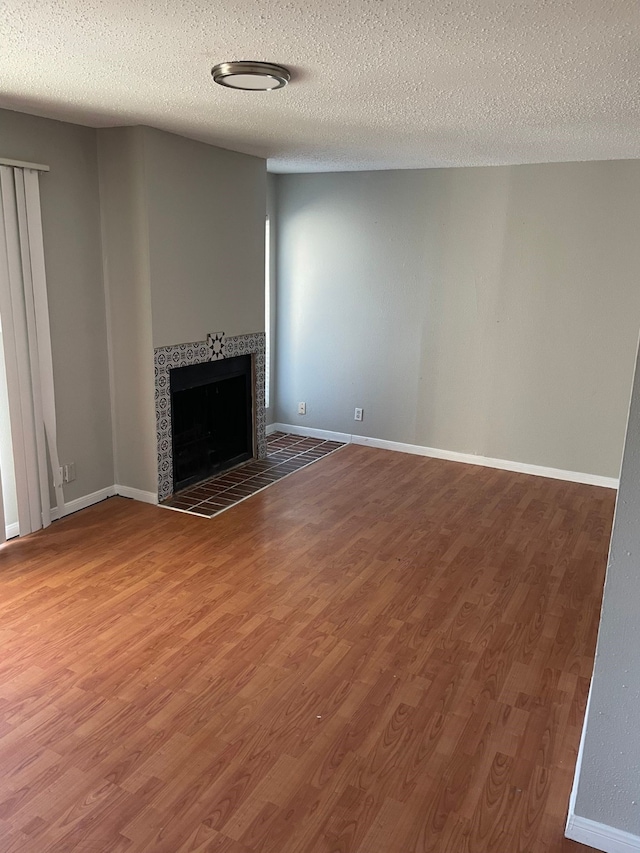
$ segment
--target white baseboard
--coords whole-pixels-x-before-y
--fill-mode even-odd
[[[515,472],[609,488],[617,489],[619,481],[615,478],[542,466],[526,463],[517,462],[452,451],[395,442],[353,435],[351,439],[352,443],[426,456]]]
[[[573,841],[590,846],[605,853],[640,853],[640,837],[619,829],[570,813],[566,828],[565,836]]]
[[[278,423],[273,425],[274,430],[305,436],[321,438],[423,456],[459,462],[561,480],[617,489],[619,483],[618,479],[597,475],[487,457],[453,451],[374,438],[358,435],[302,427],[295,425]]]
[[[117,495],[152,504],[158,504],[157,494],[119,485],[113,485],[65,503],[61,513],[57,507],[51,508],[51,519],[55,521],[100,502],[110,497]],[[19,526],[17,522],[6,526],[6,538],[9,539],[19,536]]]
[[[580,779],[587,725],[589,718],[590,705],[593,683],[593,670],[592,672],[591,679],[583,722],[573,781],[570,795],[568,811],[567,828],[569,824],[569,821],[575,812],[575,807],[577,799],[577,792]]]
[[[52,522],[58,520],[78,511],[100,502],[115,495],[114,485],[105,488],[65,503],[61,511],[56,507],[52,507],[50,513]],[[6,526],[6,538],[9,539],[19,536],[19,523],[16,522]]]
[[[575,809],[583,756],[585,736],[590,709],[591,691],[590,687],[586,707],[584,720],[570,800],[565,835],[569,839],[608,853],[640,853],[640,837],[633,835],[629,833],[575,814]]]
[[[446,450],[379,439],[358,435],[305,427],[289,424],[275,423],[267,426],[267,436],[279,431],[304,436],[360,445],[494,468],[562,480],[616,489],[618,488],[619,479],[492,458]],[[112,496],[117,495],[157,506],[158,498],[156,493],[116,484],[66,503],[62,514],[54,507],[50,513],[53,520],[81,510]],[[15,537],[19,534],[18,523],[7,526],[7,538]],[[574,821],[585,821],[586,819],[575,817]],[[640,852],[640,848],[625,848],[619,850],[636,849]]]
[[[114,494],[120,496],[132,499],[138,501],[156,505],[158,504],[158,498],[157,493],[145,491],[130,487],[116,484],[114,487]]]
[[[155,504],[158,502],[156,494],[116,484],[66,503],[65,502],[63,516],[76,512],[106,499],[117,495],[148,503]],[[56,509],[52,509],[52,520],[61,517]]]
[[[319,429],[296,426],[298,425],[276,423],[272,425],[272,432],[278,431],[306,437],[318,438],[330,441],[337,441],[345,443],[351,443],[353,437],[349,434]]]
[[[6,525],[5,530],[5,535],[7,540],[15,537],[19,535],[19,522],[15,522],[10,524]]]
[[[52,508],[51,513],[52,520],[56,520],[95,504],[115,495],[114,486],[110,486],[97,491],[65,503],[64,508],[61,514],[57,508]]]

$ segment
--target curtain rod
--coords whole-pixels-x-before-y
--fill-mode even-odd
[[[0,165],[32,169],[38,171],[42,171],[46,172],[50,171],[50,167],[47,165],[39,164],[4,158],[0,157]]]

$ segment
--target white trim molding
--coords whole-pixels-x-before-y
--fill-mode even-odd
[[[531,464],[493,458],[447,450],[380,439],[364,436],[303,427],[287,424],[277,423],[272,425],[272,431],[280,431],[299,435],[343,442],[452,461],[544,477],[614,489],[618,489],[619,479]]]
[[[570,839],[602,851],[606,853],[640,853],[640,838],[629,833],[575,814],[575,808],[582,763],[586,730],[589,717],[592,685],[591,684],[587,701],[573,784],[569,802],[568,816],[565,831],[565,836]]]
[[[2,165],[38,171],[49,172],[50,168],[48,165],[32,163],[18,160],[0,157],[0,165]]]
[[[57,519],[86,508],[114,496],[120,496],[147,503],[154,504],[158,503],[157,494],[141,490],[126,486],[116,484],[79,498],[64,504],[64,514],[57,513],[55,509],[52,509],[52,518]]]
[[[116,484],[114,487],[114,494],[120,496],[149,504],[158,505],[158,497],[157,493],[145,491],[131,487]]]
[[[296,425],[276,423],[269,426],[270,434],[277,432],[283,432],[295,435],[306,437],[318,438],[330,441],[337,441],[345,443],[352,443],[352,435],[345,433],[311,428],[301,427]]]
[[[616,489],[618,485],[618,479],[521,463],[390,441],[363,436],[280,423],[274,423],[265,428],[268,435],[278,431],[298,435],[360,445],[500,469]],[[627,833],[597,823],[573,814],[574,790],[567,825],[567,837],[594,846],[595,842],[587,841],[585,833],[592,833],[594,838],[606,837],[614,839],[616,844],[624,844],[628,846],[601,847],[608,853],[623,853],[640,852],[640,839]],[[153,505],[158,505],[158,494],[123,485],[116,484],[65,503],[62,513],[55,508],[50,512],[53,521],[117,495]],[[7,528],[7,539],[18,534],[17,525],[15,532]],[[582,833],[579,837],[571,835],[569,831]]]
[[[110,486],[97,491],[65,503],[61,512],[56,508],[52,508],[51,513],[51,519],[57,520],[78,511],[100,502],[116,494],[114,486]]]
[[[6,533],[6,539],[7,541],[18,536],[19,536],[19,522],[12,522],[14,523],[7,524],[5,529]]]
[[[56,506],[51,509],[51,520],[58,520],[116,495],[150,504],[157,505],[158,499],[155,493],[145,491],[121,485],[113,485],[65,503],[61,512]],[[19,536],[19,526],[17,522],[6,526],[6,540]]]
[[[619,829],[570,813],[567,823],[565,835],[569,839],[594,848],[605,853],[640,853],[640,837]]]

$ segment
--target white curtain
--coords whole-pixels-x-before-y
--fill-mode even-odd
[[[0,165],[0,314],[2,325],[11,434],[17,498],[19,534],[24,535],[51,524],[50,478],[53,486],[59,514],[63,514],[64,502],[56,443],[55,408],[51,346],[43,246],[38,172],[32,169]],[[4,512],[0,518],[0,539],[4,538]]]

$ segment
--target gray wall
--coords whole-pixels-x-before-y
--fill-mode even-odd
[[[146,188],[144,178],[144,142],[141,128],[114,128],[98,130],[103,247],[103,257],[109,340],[114,459],[114,477],[117,484],[153,493],[157,492],[157,464],[150,275]]]
[[[229,336],[264,330],[264,229],[266,206],[266,165],[264,160],[211,146],[157,130],[144,128],[145,165],[154,347],[205,339],[207,332],[225,331]]]
[[[277,421],[612,477],[618,476],[640,316],[640,239],[640,163],[634,161],[443,170],[278,176],[278,280]],[[365,407],[363,424],[353,422],[354,406]],[[307,402],[307,417],[297,416],[297,401]]]
[[[638,654],[638,605],[640,601],[640,421],[640,369],[636,365],[636,371],[612,537],[588,716],[585,722],[582,765],[577,779],[575,814],[640,836],[640,676],[640,658]]]
[[[98,130],[105,275],[109,319],[116,483],[153,494],[157,491],[157,454],[154,397],[153,348],[204,339],[208,333],[221,331],[234,335],[264,330],[264,230],[266,203],[266,166],[264,160],[227,151],[149,128],[139,127]]]
[[[50,165],[51,171],[40,178],[44,241],[57,413],[58,446],[61,464],[76,461],[76,480],[64,486],[65,501],[70,501],[113,484],[113,467],[106,328],[101,252],[96,130],[0,109],[0,156]]]

